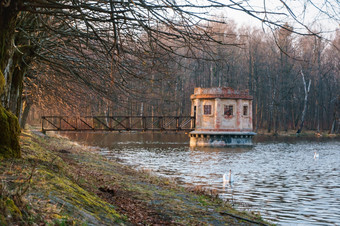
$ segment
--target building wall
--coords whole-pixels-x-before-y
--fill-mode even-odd
[[[220,129],[228,129],[233,130],[238,129],[237,126],[237,111],[236,113],[237,107],[237,101],[233,99],[222,99],[221,102],[220,111],[217,116],[217,118],[221,118],[221,124]],[[230,116],[224,115],[224,108],[227,105],[229,105],[233,106],[233,115]]]
[[[214,120],[215,122],[215,111],[216,109],[215,104],[215,100],[213,99],[197,99],[193,101],[193,107],[196,106],[196,128],[199,129],[215,129]],[[211,105],[211,114],[209,115],[204,115],[204,105]],[[192,108],[192,116],[193,114],[193,109],[195,108]]]
[[[234,99],[217,98],[213,99],[192,99],[192,110],[191,112],[194,116],[194,108],[196,105],[196,126],[195,130],[226,131],[252,131],[252,101],[245,99]],[[225,105],[233,105],[233,115],[230,116],[224,115],[224,109]],[[211,105],[211,115],[204,115],[204,105]],[[243,106],[247,106],[248,110],[248,115],[243,115]]]

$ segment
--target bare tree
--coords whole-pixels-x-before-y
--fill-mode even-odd
[[[308,84],[306,84],[304,73],[303,74],[302,70],[300,71],[302,78],[303,84],[305,96],[304,95],[303,109],[302,113],[300,126],[297,132],[298,134],[302,131],[305,120],[306,110],[307,112],[307,107],[308,95],[310,91],[311,81],[310,79],[308,82]]]

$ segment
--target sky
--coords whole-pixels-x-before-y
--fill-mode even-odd
[[[284,1],[276,0],[238,0],[240,1],[233,1],[241,4],[239,5],[248,9],[264,12],[264,5],[267,12],[274,12],[274,14],[255,13],[255,15],[262,19],[266,18],[271,21],[287,22],[294,27],[297,32],[306,32],[306,28],[302,25],[306,25],[314,30],[320,31],[325,34],[332,34],[336,29],[340,29],[340,0],[288,0]],[[234,20],[240,27],[244,24],[261,27],[263,25],[261,21],[243,12],[236,10],[224,8],[222,11],[217,9],[210,12],[216,15],[220,15],[222,14],[228,18]],[[226,4],[232,3],[230,0],[217,0]]]

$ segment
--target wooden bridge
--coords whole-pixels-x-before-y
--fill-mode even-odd
[[[195,126],[195,122],[194,117],[190,116],[85,116],[81,117],[67,116],[42,116],[42,132],[51,131],[190,131],[194,130]]]

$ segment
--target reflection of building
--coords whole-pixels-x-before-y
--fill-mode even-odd
[[[234,89],[227,87],[218,88],[195,88],[194,93],[191,97],[192,103],[191,115],[195,116],[195,130],[190,133],[190,146],[217,146],[240,145],[252,145],[251,138],[256,134],[252,132],[252,96],[249,95],[248,91],[235,91]]]

